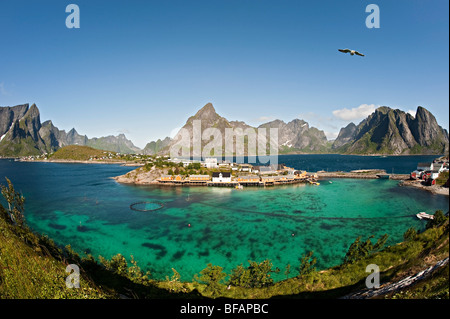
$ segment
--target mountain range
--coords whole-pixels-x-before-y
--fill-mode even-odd
[[[80,135],[74,128],[67,132],[60,130],[50,121],[41,122],[38,107],[34,105],[25,104],[12,107],[0,107],[0,156],[14,157],[19,156],[36,155],[53,152],[67,145],[86,145],[94,148],[124,153],[140,153],[150,155],[161,154],[169,154],[169,150],[179,142],[182,130],[187,130],[192,135],[194,128],[194,121],[200,120],[202,132],[207,128],[216,128],[222,133],[222,146],[224,146],[225,132],[227,128],[233,129],[238,138],[240,130],[264,128],[268,129],[273,128],[278,129],[278,154],[307,153],[375,154],[405,155],[410,154],[443,154],[449,152],[449,139],[448,132],[439,126],[435,118],[428,110],[419,105],[415,117],[403,111],[384,106],[378,108],[370,115],[357,125],[352,123],[341,129],[337,138],[333,141],[328,141],[323,131],[313,127],[303,120],[295,119],[287,123],[281,120],[276,120],[265,123],[257,127],[253,127],[242,121],[230,121],[218,114],[211,103],[208,103],[195,114],[187,119],[186,123],[173,139],[168,137],[162,140],[151,141],[142,150],[134,145],[124,134],[95,138],[89,138],[85,135]],[[202,139],[201,144],[202,149],[211,141]],[[248,138],[242,137],[246,148],[248,143]],[[268,133],[268,138],[272,138]]]
[[[408,113],[397,109],[394,109],[384,106],[378,108],[358,125],[352,123],[341,129],[338,136],[331,147],[334,152],[345,154],[389,154],[396,155],[419,154],[447,154],[449,151],[449,139],[448,132],[439,126],[434,116],[427,110],[420,106],[417,109],[415,117]]]
[[[242,138],[244,142],[244,154],[247,155],[248,138],[245,137],[245,129],[251,129],[256,133],[258,129],[265,128],[267,129],[274,128],[278,129],[278,143],[279,147],[278,152],[284,153],[289,152],[303,152],[308,153],[325,152],[328,148],[328,142],[324,132],[313,127],[309,127],[308,123],[302,120],[296,119],[286,123],[280,120],[275,120],[261,125],[257,127],[253,127],[242,121],[230,121],[216,113],[212,104],[208,103],[193,116],[189,117],[186,123],[169,144],[165,151],[176,145],[180,141],[182,129],[189,132],[189,136],[193,136],[194,125],[194,121],[200,121],[202,133],[207,128],[217,128],[220,132],[221,138],[222,154],[227,156],[226,147],[226,129],[232,129],[235,134],[234,141],[238,138]],[[205,139],[204,135],[201,142],[201,150],[213,139]],[[267,142],[274,137],[270,136],[270,130],[265,130],[267,135]],[[237,149],[233,149],[233,154],[236,154]],[[265,150],[269,153],[268,145]]]
[[[53,152],[64,146],[71,145],[75,145],[90,146],[94,148],[123,153],[139,153],[143,151],[137,147],[122,134],[115,136],[111,136],[96,138],[89,138],[85,135],[81,135],[73,128],[68,132],[59,129],[53,125],[52,121],[46,121],[41,124],[39,111],[36,105],[23,104],[12,107],[0,107],[0,156],[10,157],[36,155]]]

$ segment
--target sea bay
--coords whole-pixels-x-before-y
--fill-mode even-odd
[[[228,272],[241,263],[247,266],[247,260],[261,261],[267,258],[277,267],[283,270],[288,263],[294,268],[298,266],[301,256],[313,250],[318,269],[322,269],[340,264],[350,244],[358,237],[389,235],[388,245],[401,242],[403,233],[410,227],[423,228],[425,224],[414,216],[421,211],[432,213],[438,209],[448,212],[448,197],[435,195],[416,189],[399,187],[396,180],[356,180],[348,179],[322,180],[320,186],[300,184],[265,188],[247,188],[240,190],[225,188],[134,186],[119,184],[110,178],[134,169],[117,165],[91,164],[31,163],[0,160],[0,175],[8,177],[26,198],[25,215],[28,223],[35,231],[47,235],[60,245],[70,244],[78,253],[90,253],[95,257],[102,256],[108,258],[120,252],[129,260],[132,254],[142,269],[151,271],[153,278],[162,279],[172,275],[171,267],[181,274],[183,280],[189,280],[209,263],[222,266]],[[431,160],[436,156],[366,157],[350,157],[339,155],[282,155],[278,161],[296,169],[321,170],[343,170],[380,168],[390,172],[390,166],[397,174],[413,171],[417,163]],[[129,205],[142,201],[162,202],[165,207],[151,212],[132,211]],[[274,279],[284,278],[282,270]],[[293,269],[291,277],[297,275]]]

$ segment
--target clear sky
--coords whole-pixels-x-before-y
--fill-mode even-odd
[[[147,142],[169,135],[207,102],[211,102],[219,114],[230,120],[242,120],[254,126],[276,118],[286,121],[299,118],[325,131],[329,138],[335,137],[340,128],[352,121],[357,124],[376,107],[383,105],[414,112],[419,105],[431,111],[444,128],[449,129],[449,0],[443,0],[332,0],[328,1],[242,0],[172,0],[156,1],[44,0],[40,1],[0,0],[0,106],[10,106],[26,103],[36,103],[41,112],[41,121],[51,119],[58,128],[68,130],[75,127],[79,133],[94,137],[123,133],[139,147],[144,147]],[[66,28],[66,5],[76,3],[80,9],[80,29]],[[380,10],[380,29],[366,28],[366,5],[376,3]],[[356,49],[367,56],[352,56],[338,52],[339,48]]]

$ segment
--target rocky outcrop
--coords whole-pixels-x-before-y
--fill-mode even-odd
[[[344,145],[354,139],[357,126],[352,122],[345,127],[340,129],[338,136],[333,143],[332,146],[333,149],[336,149]]]

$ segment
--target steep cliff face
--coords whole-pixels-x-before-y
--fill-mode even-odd
[[[448,148],[448,132],[440,127],[437,122],[434,116],[427,110],[420,106],[417,109],[415,118],[410,117],[409,125],[412,134],[419,145],[426,146],[431,146],[437,142],[442,144],[446,142]]]
[[[11,122],[9,129],[1,136],[0,147],[0,153],[4,156],[38,155],[47,150],[46,146],[39,133],[41,126],[39,111],[35,104],[30,107],[26,104],[11,108],[8,110],[4,111],[5,118],[1,117],[0,121],[3,128]]]
[[[391,154],[395,155],[406,154],[440,154],[448,152],[449,142],[447,131],[438,125],[436,119],[429,111],[422,107],[418,107],[416,117],[414,117],[408,113],[387,107],[380,107],[359,124],[356,128],[342,129],[338,137],[333,145],[333,149],[340,153],[351,154]]]
[[[353,139],[354,139],[355,135],[356,129],[357,128],[355,124],[351,122],[346,127],[342,128],[341,129],[339,133],[337,138],[335,140],[332,145],[332,149],[336,149],[344,145]]]
[[[60,141],[64,140],[63,135],[64,131],[60,131],[59,129],[55,127],[51,121],[47,121],[43,123],[42,123],[41,127],[39,131],[39,134],[44,142],[47,146],[48,153],[49,152],[53,152],[62,147],[66,145]]]
[[[0,107],[0,137],[7,133],[11,128],[14,122],[15,122],[21,118],[25,115],[29,108],[29,104],[22,104],[24,105],[20,105],[12,107]]]

